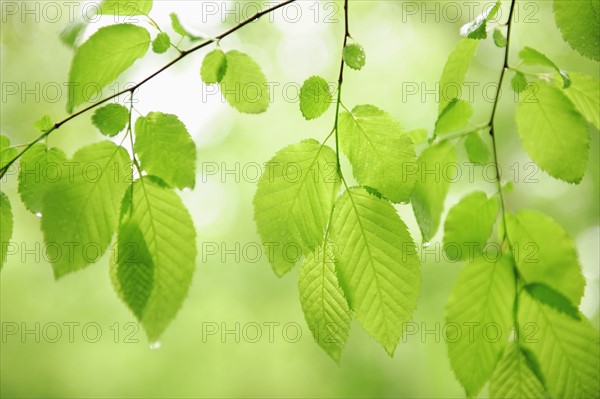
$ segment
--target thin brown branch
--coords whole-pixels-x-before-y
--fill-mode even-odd
[[[129,92],[132,94],[143,85],[155,77],[171,67],[189,55],[203,48],[228,36],[252,22],[259,19],[263,16],[298,0],[287,0],[259,12],[215,37],[207,40],[188,50],[182,51],[179,56],[130,88],[121,91],[92,104],[85,108],[54,124],[53,127],[28,144],[20,153],[0,169],[0,180],[14,163],[34,145],[44,139],[65,124],[83,114],[111,100]]]

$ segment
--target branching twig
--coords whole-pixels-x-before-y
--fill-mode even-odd
[[[503,244],[506,240],[508,251],[512,251],[511,243],[509,238],[506,220],[506,207],[501,178],[500,166],[498,160],[498,153],[496,137],[494,127],[495,118],[501,91],[501,87],[503,83],[506,71],[510,69],[509,62],[510,45],[511,31],[513,20],[513,16],[516,0],[511,0],[509,15],[506,23],[507,27],[507,34],[505,51],[503,65],[499,80],[497,91],[489,123],[490,134],[492,139],[493,155],[496,171],[496,179],[501,205],[501,213],[503,228]],[[518,302],[519,296],[516,294],[513,310],[513,320],[515,324],[514,335],[515,333],[515,342],[518,342],[519,333],[517,313],[518,311]],[[515,293],[519,288],[520,284],[527,284],[526,280],[521,274],[515,264],[513,264],[513,272],[515,279]]]
[[[15,157],[0,169],[0,179],[4,176],[13,163],[16,161],[34,145],[47,137],[53,132],[68,122],[89,111],[111,100],[129,92],[133,95],[133,92],[152,79],[179,62],[184,58],[200,49],[205,47],[214,42],[217,42],[265,15],[298,0],[285,0],[285,1],[258,12],[254,15],[232,27],[214,38],[210,38],[188,50],[181,51],[179,56],[130,88],[121,91],[115,94],[109,96],[73,114],[59,122],[55,123],[52,128],[45,132],[29,144]]]
[[[506,208],[502,185],[500,166],[498,160],[498,154],[496,137],[494,127],[495,118],[501,93],[501,88],[504,80],[505,74],[509,67],[508,60],[509,62],[510,44],[511,32],[513,16],[516,0],[511,0],[510,9],[507,22],[507,37],[503,65],[500,76],[489,124],[490,133],[492,140],[493,154],[496,171],[496,179],[501,205],[502,218],[504,230],[504,238],[507,238],[506,213]]]
[[[339,153],[338,124],[339,120],[339,114],[341,102],[341,98],[342,88],[344,73],[344,68],[345,64],[343,56],[343,51],[347,44],[348,39],[350,36],[349,30],[348,7],[348,0],[344,0],[344,5],[345,31],[342,50],[342,56],[338,80],[337,98],[336,107],[336,111],[334,125],[335,137],[336,153],[336,157],[338,173],[343,180],[341,168]]]

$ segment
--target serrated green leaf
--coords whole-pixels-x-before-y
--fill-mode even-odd
[[[502,48],[506,47],[508,42],[506,38],[500,29],[496,28],[493,33],[493,38],[494,42],[497,47]]]
[[[339,139],[341,148],[352,164],[353,173],[359,183],[375,188],[388,199],[396,203],[408,201],[416,179],[416,156],[412,140],[404,131],[400,124],[387,113],[371,105],[358,105],[350,113],[344,112],[339,115]]]
[[[485,165],[490,161],[491,157],[491,153],[487,144],[483,140],[479,132],[475,132],[470,134],[469,134],[465,140],[465,148],[469,162],[479,165]]]
[[[265,171],[261,177],[254,200],[254,216],[259,234],[269,253],[269,259],[276,274],[281,276],[291,270],[300,258],[300,254],[306,254],[319,246],[323,241],[323,236],[341,183],[337,171],[336,154],[329,146],[322,146],[316,140],[306,140],[297,144],[288,146],[278,152],[267,164]]]
[[[524,148],[531,158],[536,163],[551,176],[572,183],[580,183],[586,171],[589,153],[589,140],[588,125],[582,115],[578,113],[573,104],[565,95],[562,90],[542,82],[529,86],[520,97],[516,112],[516,118],[518,130]]]
[[[472,106],[467,102],[463,100],[452,100],[440,114],[435,124],[434,134],[437,136],[453,132],[464,128],[468,123],[473,113]]]
[[[225,53],[219,49],[216,49],[206,55],[203,61],[201,69],[201,78],[204,83],[208,84],[219,83],[223,78],[226,72],[227,68],[227,59]]]
[[[472,39],[483,39],[487,38],[487,22],[494,18],[498,11],[501,5],[501,1],[497,1],[492,7],[487,6],[481,14],[477,18],[470,22],[462,26],[460,30],[460,34],[465,37]]]
[[[526,77],[522,72],[518,71],[516,71],[511,81],[511,86],[513,90],[517,93],[521,93],[522,92],[527,88],[528,84]]]
[[[480,41],[466,38],[459,42],[450,54],[445,64],[440,80],[440,93],[438,113],[441,113],[451,101],[459,97],[466,74],[477,49],[479,42]]]
[[[456,162],[456,154],[453,146],[448,142],[442,142],[428,148],[422,153],[417,162],[418,166],[418,173],[416,182],[411,197],[411,201],[414,213],[420,228],[423,240],[427,242],[431,240],[438,230],[446,196],[449,190],[451,175],[450,165]]]
[[[571,84],[571,80],[568,73],[566,71],[562,70],[551,60],[547,56],[535,49],[528,47],[524,47],[519,53],[519,57],[523,60],[524,64],[529,65],[541,65],[549,67],[557,71],[561,76],[563,80],[563,88],[568,88]]]
[[[600,61],[600,36],[598,33],[600,30],[600,18],[598,18],[600,11],[600,0],[554,0],[553,5],[556,23],[562,34],[563,38],[571,47],[584,56],[593,60]]]
[[[48,115],[44,115],[41,119],[35,122],[34,123],[34,127],[38,130],[42,132],[46,132],[51,129],[54,125],[50,116]]]
[[[150,43],[150,35],[146,29],[130,24],[117,24],[101,28],[77,49],[73,59],[69,75],[69,97],[67,107],[68,113],[72,112],[74,107],[83,103],[100,92],[107,85],[112,82],[135,62],[139,58],[143,57],[147,51]]]
[[[326,80],[318,76],[312,76],[304,82],[300,90],[300,109],[304,117],[308,120],[316,119],[317,118],[324,114],[332,102],[332,95],[330,91],[329,85]]]
[[[266,78],[258,64],[248,55],[238,51],[234,50],[226,53],[227,67],[226,71],[220,83],[221,92],[229,104],[240,112],[251,114],[258,114],[266,111],[270,103],[269,90],[267,85]]]
[[[103,0],[100,6],[99,15],[135,16],[138,15],[148,15],[152,8],[153,4],[153,0]]]
[[[366,56],[365,52],[363,48],[360,44],[356,43],[352,43],[345,46],[343,50],[343,59],[346,64],[351,68],[357,70],[361,70],[365,66],[366,62]]]
[[[524,287],[531,296],[538,301],[559,311],[575,319],[580,320],[579,310],[563,294],[544,284],[536,283],[532,284],[529,284]]]
[[[10,141],[8,137],[0,134],[0,168],[2,168],[17,156],[18,152],[16,148],[10,146]]]
[[[109,137],[113,137],[122,131],[127,125],[129,121],[129,110],[121,104],[112,103],[96,110],[91,119],[94,126],[95,126],[99,129],[101,133]]]
[[[182,36],[187,36],[187,31],[185,30],[180,22],[178,15],[175,13],[170,13],[170,18],[172,23],[172,27],[175,32]]]
[[[138,320],[142,320],[144,316],[144,310],[151,295],[154,284],[154,271],[155,267],[153,258],[141,229],[136,223],[130,222],[130,214],[124,216],[125,221],[120,224],[117,235],[116,250],[114,246],[110,268],[111,279],[116,292],[134,314]],[[131,205],[130,192],[127,192],[124,202],[123,212],[129,211]],[[146,193],[138,193],[143,195]]]
[[[164,32],[159,32],[155,38],[152,43],[152,49],[154,53],[161,54],[165,53],[170,47],[171,43],[170,38],[168,34]]]
[[[180,35],[184,37],[188,37],[191,41],[195,41],[202,40],[203,38],[192,34],[184,28],[182,24],[180,22],[179,18],[175,13],[171,13],[170,16],[171,21],[173,30]]]
[[[60,181],[50,184],[43,201],[41,226],[46,246],[47,257],[53,266],[55,278],[59,278],[97,261],[107,249],[117,225],[120,205],[131,180],[131,161],[125,149],[110,142],[106,141],[84,147],[76,152],[70,161],[63,164]]]
[[[135,124],[135,140],[134,149],[140,160],[142,168],[151,175],[159,177],[171,187],[182,189],[187,187],[193,188],[195,184],[196,146],[185,126],[176,115],[166,114],[158,112],[151,112],[145,117],[139,117]]]
[[[465,196],[454,206],[449,210],[444,227],[444,250],[449,260],[472,260],[477,255],[482,253],[491,234],[500,209],[498,201],[495,197],[489,198],[484,192],[476,191]]]
[[[392,356],[407,323],[411,318],[416,305],[420,286],[420,265],[415,246],[406,226],[388,201],[370,194],[363,188],[350,188],[338,200],[334,208],[330,233],[330,241],[335,244],[336,269],[340,284],[358,321],[373,338],[383,346],[388,354]]]
[[[543,385],[530,366],[527,358],[516,343],[510,343],[505,349],[503,354],[490,380],[490,396],[495,399],[535,399],[548,397]]]
[[[515,214],[506,214],[506,223],[513,254],[520,273],[528,283],[542,283],[565,295],[577,307],[584,292],[585,282],[577,256],[575,244],[560,224],[547,216],[532,210],[523,210]]]
[[[67,158],[64,152],[57,148],[48,149],[44,144],[38,143],[31,147],[20,159],[19,176],[19,192],[21,199],[25,206],[30,212],[35,213],[42,212],[43,208],[43,200],[46,193],[52,185],[60,179],[63,165]]]
[[[446,322],[455,328],[448,328],[447,339],[450,362],[455,374],[470,398],[476,396],[492,374],[507,340],[512,324],[512,315],[515,292],[515,284],[512,261],[509,257],[503,256],[495,262],[485,257],[477,258],[463,267],[457,279],[449,299],[446,311]]]
[[[590,122],[598,129],[600,129],[600,80],[594,77],[575,72],[571,72],[571,86],[563,92],[573,103],[578,111]]]
[[[187,295],[194,271],[197,252],[196,245],[196,234],[191,216],[181,200],[174,191],[163,185],[159,180],[145,176],[134,183],[130,192],[124,200],[122,217],[119,225],[118,242],[111,266],[111,274],[113,285],[119,295],[136,316],[146,331],[150,342],[156,341],[177,313]]]
[[[600,390],[598,374],[600,367],[600,345],[598,331],[584,318],[577,320],[533,299],[525,289],[519,296],[518,319],[520,330],[519,336],[521,345],[531,351],[537,359],[544,378],[547,390],[551,397],[568,398],[596,398]]]
[[[6,261],[7,257],[8,246],[12,237],[13,229],[13,218],[11,206],[10,202],[8,198],[4,193],[0,192],[0,271]]]
[[[334,249],[326,244],[326,248],[320,247],[306,256],[300,268],[299,275],[299,287],[301,304],[306,320],[315,340],[335,361],[339,362],[343,348],[346,342],[350,327],[351,315],[348,305],[338,281],[335,270]]]

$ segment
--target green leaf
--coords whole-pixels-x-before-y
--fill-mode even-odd
[[[126,150],[107,141],[86,146],[77,151],[71,160],[63,164],[60,181],[50,184],[43,201],[43,207],[41,225],[46,245],[47,258],[53,265],[55,278],[59,278],[99,260],[108,247],[117,225],[120,204],[131,180],[131,161]]]
[[[201,77],[203,82],[207,84],[219,83],[223,78],[226,72],[227,68],[227,59],[225,53],[219,49],[215,49],[206,55],[203,61],[201,69]]]
[[[510,343],[505,349],[503,354],[490,380],[490,396],[495,399],[535,399],[548,397],[543,385],[533,370],[527,357],[516,343]]]
[[[0,270],[6,261],[7,257],[8,246],[10,241],[12,237],[13,229],[13,217],[10,202],[8,198],[4,193],[0,192]]]
[[[192,34],[184,28],[182,24],[180,22],[178,17],[175,13],[171,13],[170,16],[171,21],[173,30],[180,35],[184,37],[188,37],[191,41],[195,41],[202,40],[203,38]]]
[[[38,130],[42,132],[46,132],[48,131],[54,127],[54,123],[52,121],[51,117],[48,115],[44,115],[42,118],[34,123],[34,127]]]
[[[514,76],[511,81],[511,86],[513,90],[517,93],[521,93],[522,92],[527,88],[528,84],[527,80],[525,76],[522,72],[518,71],[516,71]]]
[[[19,192],[21,199],[25,206],[30,212],[35,213],[42,212],[43,208],[43,200],[46,193],[54,183],[60,179],[63,165],[67,158],[64,152],[57,148],[48,149],[44,144],[39,143],[32,146],[20,159],[19,176]]]
[[[254,216],[259,234],[269,253],[269,259],[276,274],[280,276],[291,270],[302,255],[314,250],[323,242],[323,235],[341,184],[337,171],[336,154],[330,147],[322,146],[315,140],[306,140],[297,144],[288,146],[278,152],[267,164],[265,171],[261,177],[254,200]]]
[[[111,279],[116,292],[134,314],[138,320],[143,320],[145,308],[151,295],[154,284],[154,260],[144,236],[139,225],[130,221],[130,215],[124,215],[124,221],[119,224],[116,247],[113,246],[110,269]],[[123,212],[130,211],[131,202],[130,191],[124,201]],[[146,209],[150,208],[145,202]],[[144,191],[137,194],[144,195]],[[154,234],[158,233],[154,230]]]
[[[506,214],[506,220],[507,230],[514,257],[520,273],[529,284],[536,283],[542,283],[565,295],[577,307],[584,292],[585,282],[577,256],[575,244],[560,224],[547,216],[533,210],[523,210],[516,214]]]
[[[345,46],[343,50],[343,59],[346,64],[351,68],[357,70],[361,70],[365,66],[366,62],[366,55],[364,50],[362,46],[357,43],[353,43]]]
[[[574,49],[582,55],[593,60],[600,61],[600,35],[597,34],[600,30],[600,18],[598,18],[600,10],[600,2],[597,0],[554,0],[553,5],[556,23],[562,34],[564,40]]]
[[[425,143],[427,140],[428,134],[427,129],[420,128],[422,129],[416,129],[408,132],[407,134],[411,139],[415,145]]]
[[[476,396],[493,373],[504,346],[512,325],[512,315],[515,292],[515,283],[512,263],[509,257],[504,256],[493,262],[484,257],[478,258],[463,267],[457,279],[449,299],[446,311],[446,321],[448,328],[446,338],[451,366],[470,398]]]
[[[586,171],[589,154],[589,138],[588,125],[584,118],[578,113],[573,104],[565,95],[562,90],[539,81],[536,85],[531,85],[521,96],[516,112],[516,118],[518,130],[524,148],[531,158],[535,162],[551,176],[572,183],[580,183]]]
[[[148,15],[152,8],[153,4],[153,0],[104,0],[100,6],[99,15],[135,16],[138,15]]]
[[[422,153],[417,162],[418,166],[418,177],[411,196],[411,201],[414,213],[420,228],[424,242],[430,241],[438,230],[446,196],[448,192],[450,184],[450,178],[452,178],[450,165],[456,162],[456,154],[453,146],[448,142],[442,142],[428,148]]]
[[[121,104],[112,103],[96,110],[92,118],[92,124],[99,129],[101,133],[109,137],[113,137],[122,131],[127,125],[129,121],[129,110]]]
[[[470,134],[466,137],[464,145],[466,150],[469,162],[479,165],[484,165],[490,162],[491,157],[491,153],[487,144],[483,140],[479,132],[475,132]]]
[[[438,112],[441,113],[451,101],[459,97],[466,74],[477,49],[479,41],[465,38],[460,41],[450,54],[445,64],[440,80],[440,95]]]
[[[152,177],[145,176],[134,183],[123,203],[122,217],[119,226],[118,241],[111,265],[111,276],[115,290],[136,316],[146,331],[150,342],[156,341],[177,313],[187,294],[195,268],[196,254],[196,234],[191,216],[176,193]]]
[[[73,59],[69,76],[69,97],[67,109],[70,114],[74,107],[81,104],[101,92],[102,88],[111,83],[138,59],[144,56],[148,49],[150,41],[150,35],[146,29],[129,24],[117,24],[101,28],[96,32],[84,43],[78,48]]]
[[[159,32],[152,43],[152,49],[154,53],[161,54],[165,53],[170,47],[171,43],[170,38],[168,34],[164,32]]]
[[[353,168],[353,173],[359,183],[376,189],[388,199],[396,203],[408,201],[416,179],[416,156],[412,140],[404,131],[400,124],[387,113],[371,105],[360,105],[353,108],[352,113],[344,112],[339,115],[339,139],[341,148],[347,156]]]
[[[11,148],[10,145],[10,140],[7,136],[3,135],[0,135],[0,153]]]
[[[438,136],[453,132],[463,128],[467,125],[473,113],[473,109],[469,103],[463,100],[452,100],[440,114],[435,125],[434,135]]]
[[[79,39],[81,38],[87,27],[89,22],[82,18],[74,20],[67,25],[59,34],[59,38],[63,44],[64,44],[68,47],[73,49],[77,48]]]
[[[591,76],[582,74],[575,72],[571,72],[571,85],[568,89],[563,91],[572,102],[580,113],[599,130],[600,128],[600,80]]]
[[[519,334],[521,345],[531,351],[537,359],[544,378],[547,390],[551,397],[568,398],[596,398],[600,389],[598,374],[600,367],[600,345],[598,331],[584,318],[577,320],[533,299],[526,291],[522,291],[519,297],[518,319],[520,330]]]
[[[6,165],[18,155],[18,152],[16,148],[10,146],[10,141],[7,136],[0,135],[0,168],[2,168]]]
[[[506,47],[508,43],[506,38],[500,29],[496,28],[493,33],[493,38],[494,42],[497,47],[502,48]]]
[[[329,245],[325,248],[320,247],[306,256],[300,268],[299,277],[299,287],[301,304],[306,320],[315,340],[335,361],[339,362],[343,348],[346,342],[350,328],[351,314],[346,300],[338,282],[335,270],[335,262],[333,250]]]
[[[571,84],[571,79],[566,71],[562,70],[551,60],[547,56],[535,49],[528,47],[524,47],[519,53],[519,57],[523,60],[524,64],[529,65],[541,65],[546,66],[552,68],[558,72],[561,76],[563,80],[563,88],[568,88]]]
[[[240,112],[251,114],[258,114],[266,111],[270,103],[269,92],[265,76],[260,67],[250,56],[238,51],[234,50],[226,53],[227,69],[220,83],[221,91],[229,104]]]
[[[487,22],[494,18],[498,11],[501,5],[501,1],[497,1],[492,7],[488,7],[474,20],[462,26],[460,30],[461,35],[470,39],[483,39],[487,38]]]
[[[369,334],[384,347],[387,353],[392,356],[406,324],[411,318],[416,305],[420,286],[420,263],[416,253],[415,245],[405,225],[389,202],[370,194],[364,188],[349,188],[337,202],[334,209],[330,234],[330,241],[335,244],[336,269],[340,284],[357,319]]]
[[[535,283],[526,285],[525,288],[531,296],[540,302],[553,308],[558,311],[570,316],[580,321],[579,309],[573,305],[565,296],[552,288],[544,284]]]
[[[447,215],[444,227],[445,232],[444,239],[444,250],[450,260],[473,260],[475,256],[482,253],[491,234],[500,209],[498,201],[496,197],[488,198],[484,192],[477,191],[471,193],[464,197],[454,206],[450,210]]]
[[[139,156],[142,168],[151,175],[159,177],[171,187],[182,189],[187,187],[193,188],[195,184],[196,146],[185,126],[176,115],[166,114],[158,112],[151,112],[145,117],[139,117],[135,124],[135,138],[134,150]]]
[[[317,76],[313,76],[306,80],[303,84],[300,91],[300,108],[303,115],[307,120],[315,119],[324,114],[332,102],[332,96],[327,81],[321,77]]]

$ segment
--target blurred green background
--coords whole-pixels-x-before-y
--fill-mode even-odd
[[[314,342],[299,305],[296,270],[279,280],[271,270],[265,256],[255,262],[258,239],[252,214],[257,169],[282,147],[309,137],[324,140],[334,122],[333,106],[319,121],[305,122],[298,109],[297,90],[307,77],[320,74],[333,83],[337,77],[343,32],[342,2],[302,0],[297,7],[275,12],[273,19],[266,17],[222,41],[223,50],[238,49],[252,55],[263,68],[274,89],[273,103],[267,113],[257,116],[240,115],[200,82],[199,70],[202,57],[212,47],[192,55],[136,92],[136,109],[144,114],[157,110],[176,114],[184,121],[199,147],[196,190],[181,193],[197,225],[199,256],[194,281],[181,311],[161,339],[160,347],[152,349],[130,313],[113,292],[108,275],[108,256],[86,269],[55,283],[50,266],[43,258],[43,242],[38,219],[26,211],[18,199],[16,175],[9,176],[0,183],[10,199],[16,219],[13,239],[20,247],[19,253],[9,257],[0,277],[2,337],[0,356],[0,391],[1,397],[464,397],[464,393],[452,374],[441,333],[445,303],[461,264],[445,262],[435,241],[422,256],[422,290],[413,325],[418,331],[404,337],[392,359],[354,322],[340,365],[336,365]],[[446,58],[459,38],[458,29],[490,2],[418,2],[350,0],[350,33],[367,51],[367,65],[361,72],[346,70],[343,100],[346,106],[371,103],[393,114],[408,129],[427,128],[431,133],[438,109],[434,92]],[[66,2],[2,2],[1,49],[2,98],[0,132],[19,145],[38,136],[31,124],[46,113],[56,120],[65,118],[66,84],[72,51],[60,42],[57,34],[70,21]],[[509,209],[536,208],[559,220],[575,240],[588,285],[581,309],[598,326],[599,204],[598,131],[590,129],[592,140],[589,170],[580,186],[573,186],[553,180],[538,169],[533,176],[537,183],[523,181],[531,170],[515,130],[513,93],[506,85],[497,122],[500,160],[507,180],[515,181],[515,191],[508,196]],[[598,64],[583,58],[564,43],[554,22],[550,1],[518,1],[511,58],[515,64],[517,51],[526,45],[540,49],[564,69],[599,76]],[[197,34],[215,35],[254,12],[257,2],[155,1],[151,16],[170,33],[169,11],[177,12],[185,26]],[[482,44],[466,81],[480,83],[474,89],[475,123],[486,122],[491,110],[491,100],[504,54],[489,40]],[[70,155],[82,145],[102,139],[85,114],[54,133],[48,143],[63,148]],[[177,55],[172,50],[166,55],[149,54],[113,88],[142,79]],[[472,182],[467,174],[451,189],[445,209],[477,187],[493,193],[496,188],[482,179],[481,168],[476,168]],[[397,207],[418,243],[421,239],[409,205]],[[115,21],[105,16],[86,30],[88,36],[99,26]],[[52,3],[63,11],[59,19],[47,5]],[[239,335],[222,333],[224,329],[235,330],[238,324]],[[216,255],[206,251],[207,246],[220,248]],[[39,336],[21,333],[38,328]],[[79,16],[86,3],[80,3],[75,12]],[[233,13],[223,22],[223,12],[227,9]],[[53,343],[57,325],[62,335]],[[507,16],[508,4],[505,0],[502,15]],[[206,331],[216,328],[220,331],[210,336]],[[23,6],[35,11],[25,15]],[[418,86],[416,95],[406,91]]]

